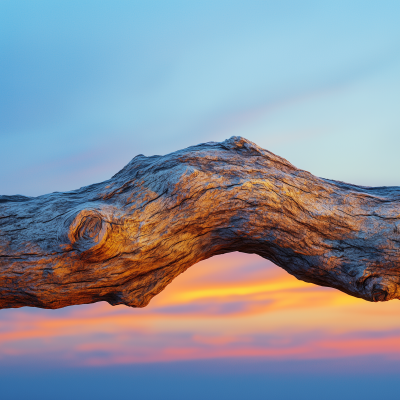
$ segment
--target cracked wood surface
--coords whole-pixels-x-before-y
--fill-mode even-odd
[[[241,137],[233,137],[220,143],[212,142],[198,145],[163,156],[137,156],[110,180],[65,193],[53,193],[37,197],[0,196],[0,309],[26,306],[53,308],[103,301],[135,307],[143,307],[178,275],[197,262],[216,255],[236,251],[257,254],[271,261],[299,279],[321,285],[336,288],[348,294],[371,301],[381,301],[400,298],[400,187],[363,187],[320,178],[296,168],[285,160]]]

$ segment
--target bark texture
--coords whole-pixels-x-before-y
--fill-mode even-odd
[[[137,156],[110,180],[65,193],[53,193],[33,198],[21,196],[0,196],[0,309],[27,306],[54,308],[100,301],[142,308],[178,275],[195,263],[215,255],[236,251],[257,254],[273,262],[299,279],[320,285],[333,287],[351,295],[371,301],[383,301],[400,297],[400,187],[363,187],[320,178],[296,168],[285,160],[241,137],[233,137],[221,143],[213,142],[198,145],[163,156]]]

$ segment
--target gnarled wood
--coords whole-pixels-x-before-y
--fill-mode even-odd
[[[273,262],[301,280],[335,288],[370,301],[383,301],[399,297],[400,267],[400,187],[362,187],[316,177],[293,166],[285,160],[240,137],[233,137],[221,143],[211,142],[192,147],[164,156],[137,156],[110,180],[65,193],[54,193],[33,198],[21,196],[0,196],[0,308],[28,306],[55,308],[104,300],[113,305],[124,304],[134,307],[143,307],[178,275],[197,262],[215,255],[235,251],[257,254]]]

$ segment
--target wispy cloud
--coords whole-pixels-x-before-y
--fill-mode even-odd
[[[12,356],[22,360],[40,356],[43,361],[51,364],[56,359],[66,365],[105,365],[224,358],[291,359],[326,359],[372,355],[400,358],[400,324],[397,318],[399,307],[396,302],[374,304],[350,297],[336,290],[319,287],[299,281],[261,257],[236,253],[217,257],[201,262],[179,277],[145,309],[132,309],[122,306],[112,307],[105,303],[69,308],[57,311],[20,309],[2,313],[0,324],[0,365]]]

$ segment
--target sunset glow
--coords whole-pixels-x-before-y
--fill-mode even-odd
[[[39,356],[50,363],[56,358],[65,365],[106,365],[240,357],[272,359],[323,359],[380,354],[390,358],[400,358],[400,323],[397,317],[400,305],[397,301],[377,304],[354,298],[333,289],[323,288],[300,281],[258,256],[232,253],[201,262],[182,274],[144,309],[133,309],[123,306],[112,307],[106,303],[74,307],[58,311],[38,310],[33,314],[24,309],[3,311],[0,332],[0,351],[3,358],[11,355],[29,358]]]

